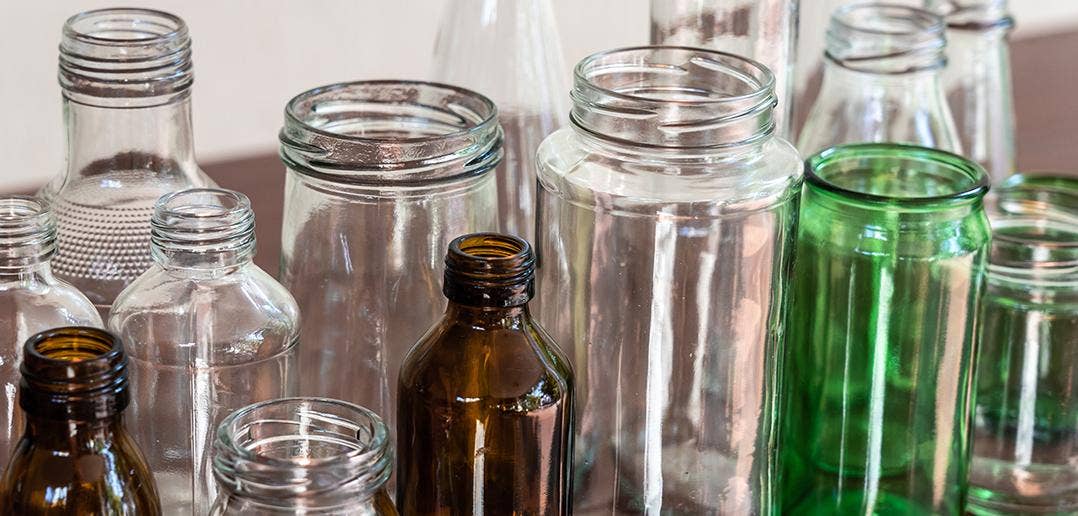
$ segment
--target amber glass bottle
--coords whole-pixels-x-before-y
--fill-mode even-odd
[[[0,514],[38,515],[79,514],[155,516],[161,513],[157,492],[143,457],[122,424],[121,414],[128,403],[127,359],[119,339],[107,331],[82,327],[68,327],[44,331],[29,338],[24,349],[19,397],[26,419],[25,431],[14,452],[0,485]]]
[[[545,331],[532,319],[526,303],[533,297],[535,257],[529,244],[519,238],[494,234],[471,234],[452,240],[447,254],[443,291],[449,301],[445,316],[416,344],[403,363],[399,382],[397,503],[402,515],[560,515],[569,513],[573,374],[569,362]]]

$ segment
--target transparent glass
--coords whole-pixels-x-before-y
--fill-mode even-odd
[[[260,514],[267,515],[351,516],[394,516],[398,514],[384,485],[392,474],[393,448],[386,425],[378,415],[364,408],[336,400],[321,398],[284,398],[254,404],[233,412],[217,427],[213,471],[220,487],[218,498],[209,514],[215,516]]]
[[[654,45],[699,47],[710,48],[754,59],[768,67],[775,77],[775,88],[778,104],[775,114],[776,134],[784,139],[789,137],[794,119],[794,69],[797,47],[800,0],[650,0],[650,42]]]
[[[979,515],[1010,514],[1072,514],[1078,512],[1078,425],[1078,347],[1078,231],[1072,210],[1069,216],[1038,200],[1059,200],[1069,188],[1070,204],[1058,206],[1078,211],[1078,179],[1042,176],[1006,182],[999,194],[1001,212],[992,214],[993,236],[983,309],[976,403],[973,424],[973,456],[970,471],[969,512]]]
[[[973,352],[990,230],[982,205],[989,181],[981,167],[956,155],[928,148],[886,144],[864,144],[835,147],[808,159],[806,184],[801,200],[791,305],[784,361],[780,449],[780,503],[775,510],[784,514],[963,514],[966,498]]]
[[[283,221],[281,279],[296,298],[304,317],[300,363],[302,395],[332,397],[365,406],[384,416],[392,429],[397,377],[406,352],[442,314],[445,305],[439,288],[443,267],[440,255],[452,238],[465,233],[494,229],[496,221],[496,194],[493,171],[501,157],[501,134],[493,102],[476,93],[448,85],[403,81],[374,81],[331,85],[303,93],[288,103],[280,156],[287,167]]]
[[[544,138],[562,126],[568,109],[568,78],[551,0],[449,0],[443,3],[444,9],[434,50],[433,69],[434,79],[478,91],[492,99],[497,106],[499,121],[505,133],[504,159],[494,174],[498,192],[499,230],[532,241],[534,237],[536,176],[534,155],[538,146]]]
[[[760,64],[722,52],[676,47],[644,47],[608,51],[585,58],[576,68],[571,126],[554,133],[539,148],[538,319],[570,356],[576,375],[576,416],[574,474],[574,514],[746,514],[763,512],[768,496],[775,357],[781,341],[794,226],[803,165],[793,146],[773,135],[774,80]]]
[[[846,143],[879,142],[912,144],[960,153],[962,148],[953,117],[943,92],[941,72],[946,62],[945,49],[946,43],[944,22],[939,16],[917,8],[891,4],[855,3],[840,7],[832,15],[826,37],[825,65],[821,88],[799,137],[798,148],[803,155],[810,155],[832,146]]]
[[[160,488],[164,510],[170,514],[207,514],[216,493],[210,459],[216,425],[230,412],[254,402],[293,395],[298,391],[297,350],[299,315],[297,305],[286,289],[252,262],[255,248],[255,220],[247,196],[233,191],[213,189],[190,189],[162,196],[153,215],[151,243],[155,264],[118,296],[110,314],[109,327],[126,341],[134,376],[134,396],[129,416],[134,436],[143,449]]]
[[[489,233],[460,236],[449,245],[443,291],[449,301],[445,314],[415,346],[405,360],[400,377],[398,421],[399,456],[396,500],[403,514],[570,515],[570,475],[572,456],[573,376],[567,357],[532,317],[527,306],[534,293],[535,256],[530,245],[519,238]]]
[[[52,205],[59,232],[58,252],[52,263],[56,274],[84,292],[104,316],[119,292],[150,266],[150,221],[155,201],[163,194],[185,188],[212,184],[195,163],[191,132],[190,88],[192,81],[190,40],[185,22],[169,13],[142,9],[104,9],[74,15],[64,25],[59,68],[67,142],[66,169],[38,194]]]

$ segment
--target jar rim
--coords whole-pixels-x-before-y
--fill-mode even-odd
[[[121,8],[107,8],[97,9],[81,12],[71,16],[66,21],[63,28],[63,35],[74,40],[100,45],[122,46],[135,45],[144,45],[150,43],[175,39],[182,36],[188,32],[186,24],[181,18],[168,12],[147,8],[123,7]],[[146,37],[130,38],[122,38],[99,36],[91,32],[79,31],[74,28],[78,23],[95,18],[105,16],[118,16],[126,15],[136,18],[147,18],[151,17],[159,19],[166,23],[152,25],[148,27],[162,27],[167,31],[145,32]]]

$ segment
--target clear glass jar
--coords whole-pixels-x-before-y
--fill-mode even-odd
[[[494,175],[498,191],[499,230],[532,241],[534,236],[536,175],[534,158],[537,147],[545,137],[564,125],[567,108],[568,78],[551,0],[450,0],[443,3],[444,11],[434,50],[433,75],[435,79],[481,92],[496,102],[499,121],[505,133],[505,156]]]
[[[55,273],[84,292],[104,316],[120,291],[150,267],[150,222],[155,201],[165,193],[191,187],[213,185],[195,163],[191,131],[190,87],[193,81],[189,35],[185,23],[174,15],[154,10],[118,8],[85,12],[69,18],[64,26],[59,69],[67,143],[66,170],[38,194],[52,205],[59,232],[59,246],[54,262]]]
[[[216,425],[230,412],[254,402],[293,395],[297,392],[296,345],[299,334],[299,311],[293,298],[284,287],[253,263],[255,244],[255,220],[247,196],[233,191],[213,189],[190,189],[163,196],[157,204],[152,222],[151,248],[155,264],[116,298],[108,324],[126,342],[134,377],[134,394],[128,415],[134,436],[144,450],[161,492],[162,505],[166,513],[207,514],[216,491],[211,473],[210,454]]]
[[[774,78],[763,65],[731,54],[683,47],[643,47],[608,51],[588,57],[576,66],[571,125],[547,138],[539,148],[538,319],[571,358],[576,376],[576,430],[574,470],[574,513],[725,514],[762,513],[766,507],[773,405],[774,369],[783,329],[786,283],[803,165],[793,146],[774,136]]]
[[[941,73],[946,63],[945,23],[939,16],[914,7],[876,3],[855,3],[840,7],[832,15],[827,33],[823,84],[799,136],[798,149],[806,156],[832,146],[846,143],[879,142],[912,144],[960,153],[961,144],[953,118],[942,89]]]
[[[93,304],[73,286],[56,278],[52,273],[50,261],[56,250],[56,231],[55,222],[47,207],[37,200],[23,196],[0,196],[0,390],[0,464],[11,456],[11,450],[23,429],[23,415],[17,404],[16,396],[23,345],[30,336],[48,329],[65,326],[83,326],[102,327],[102,322]]]
[[[397,516],[396,511],[385,485],[392,473],[393,449],[386,426],[380,417],[367,409],[340,401],[321,398],[285,398],[254,404],[231,413],[218,427],[213,472],[220,487],[220,493],[210,512],[211,516],[270,515],[346,516]]]
[[[281,280],[292,291],[304,316],[301,352],[301,394],[351,401],[385,415],[392,429],[398,373],[407,351],[444,312],[445,302],[440,290],[443,250],[457,235],[495,228],[497,216],[494,170],[502,156],[502,137],[494,104],[482,95],[453,86],[409,81],[374,81],[329,85],[300,94],[288,103],[280,156],[287,167],[282,242]]]

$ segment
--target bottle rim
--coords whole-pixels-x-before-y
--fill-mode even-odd
[[[20,386],[20,405],[27,414],[48,419],[85,421],[107,419],[121,412],[128,405],[127,359],[121,339],[110,331],[92,327],[60,327],[40,332],[28,338],[24,345]]]
[[[217,188],[194,188],[173,192],[160,197],[156,203],[151,220],[151,249],[155,258],[170,265],[187,266],[221,266],[245,261],[254,256],[256,243],[255,217],[248,197],[240,192]]]
[[[120,46],[128,46],[134,44],[143,44],[168,41],[178,38],[186,37],[188,30],[186,23],[178,16],[164,11],[146,8],[138,8],[124,7],[122,8],[105,8],[90,10],[78,13],[69,17],[64,24],[63,31],[64,36],[72,39],[97,44]],[[122,15],[126,15],[136,19],[143,18],[161,20],[155,23],[146,23],[146,29],[161,28],[165,31],[139,31],[147,37],[125,38],[101,36],[83,31],[76,30],[77,26],[84,21],[100,18],[105,16],[114,17]]]
[[[969,3],[961,3],[954,0],[936,0],[926,2],[927,9],[943,17],[948,29],[954,30],[979,32],[1000,29],[1009,30],[1014,27],[1015,19],[1009,14],[1006,0],[992,0]]]
[[[20,268],[45,261],[56,252],[56,223],[47,205],[33,197],[21,195],[0,196],[0,268]]]
[[[850,70],[877,74],[898,75],[942,68],[946,65],[946,24],[942,17],[932,12],[909,5],[869,1],[847,4],[839,7],[832,14],[827,31],[825,57],[829,62]]]
[[[1078,294],[1078,227],[1064,220],[1030,214],[1026,215],[1012,215],[991,218],[992,239],[988,265],[989,278],[998,282],[1017,282],[1020,287],[1055,288],[1075,289]],[[1067,235],[1066,241],[1047,237],[1049,233],[1057,236]]]
[[[467,306],[503,308],[525,305],[534,295],[535,256],[531,245],[524,239],[510,235],[495,233],[474,233],[455,237],[449,244],[445,259],[443,293],[450,300]]]

